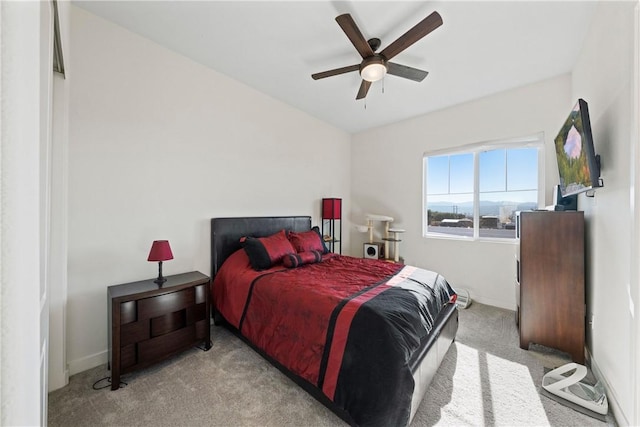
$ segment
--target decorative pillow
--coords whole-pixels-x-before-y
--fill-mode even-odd
[[[298,267],[302,265],[307,264],[317,263],[322,261],[322,252],[313,250],[311,251],[300,252],[296,254],[288,254],[284,256],[282,260],[285,267],[292,268]]]
[[[329,251],[325,245],[320,232],[319,227],[315,226],[310,231],[304,232],[289,232],[288,237],[291,242],[298,253],[312,251],[318,251],[325,254],[329,252]]]
[[[251,265],[254,270],[262,270],[267,269],[274,265],[280,263],[285,255],[295,253],[295,249],[287,238],[286,231],[283,230],[270,236],[258,238],[250,237],[243,238],[242,245],[249,258]]]

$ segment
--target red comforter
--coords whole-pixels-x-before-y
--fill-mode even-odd
[[[328,254],[320,263],[289,269],[279,266],[263,271],[253,271],[244,250],[239,250],[227,259],[216,276],[213,287],[214,308],[248,340],[295,375],[322,391],[325,396],[347,412],[357,425],[404,425],[408,421],[413,383],[409,362],[424,336],[429,333],[441,308],[455,298],[453,291],[442,277],[433,272],[399,264]]]

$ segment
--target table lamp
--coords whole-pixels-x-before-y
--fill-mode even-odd
[[[167,279],[162,276],[162,262],[173,259],[173,256],[168,240],[157,240],[153,242],[148,258],[148,261],[159,261],[159,273],[158,278],[153,282],[162,285]]]

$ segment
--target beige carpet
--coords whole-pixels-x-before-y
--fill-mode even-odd
[[[91,389],[93,383],[107,375],[106,364],[71,377],[69,386],[49,394],[49,426],[139,425],[173,426],[345,426],[342,421],[225,329],[215,326],[212,330],[213,349],[208,352],[193,349],[154,367],[122,377],[129,385],[117,391]],[[546,368],[553,368],[569,361],[562,354],[540,347],[526,351],[519,348],[513,312],[475,303],[465,310],[460,310],[460,325],[456,341],[449,350],[414,419],[412,426],[446,425],[451,426],[602,426],[615,424],[610,414],[606,424],[557,403],[539,394],[539,385]]]

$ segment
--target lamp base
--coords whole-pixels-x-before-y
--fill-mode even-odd
[[[154,284],[155,283],[161,286],[167,280],[164,276],[163,278],[162,270],[162,266],[163,262],[161,261],[159,261],[159,273],[157,279],[154,280]]]

